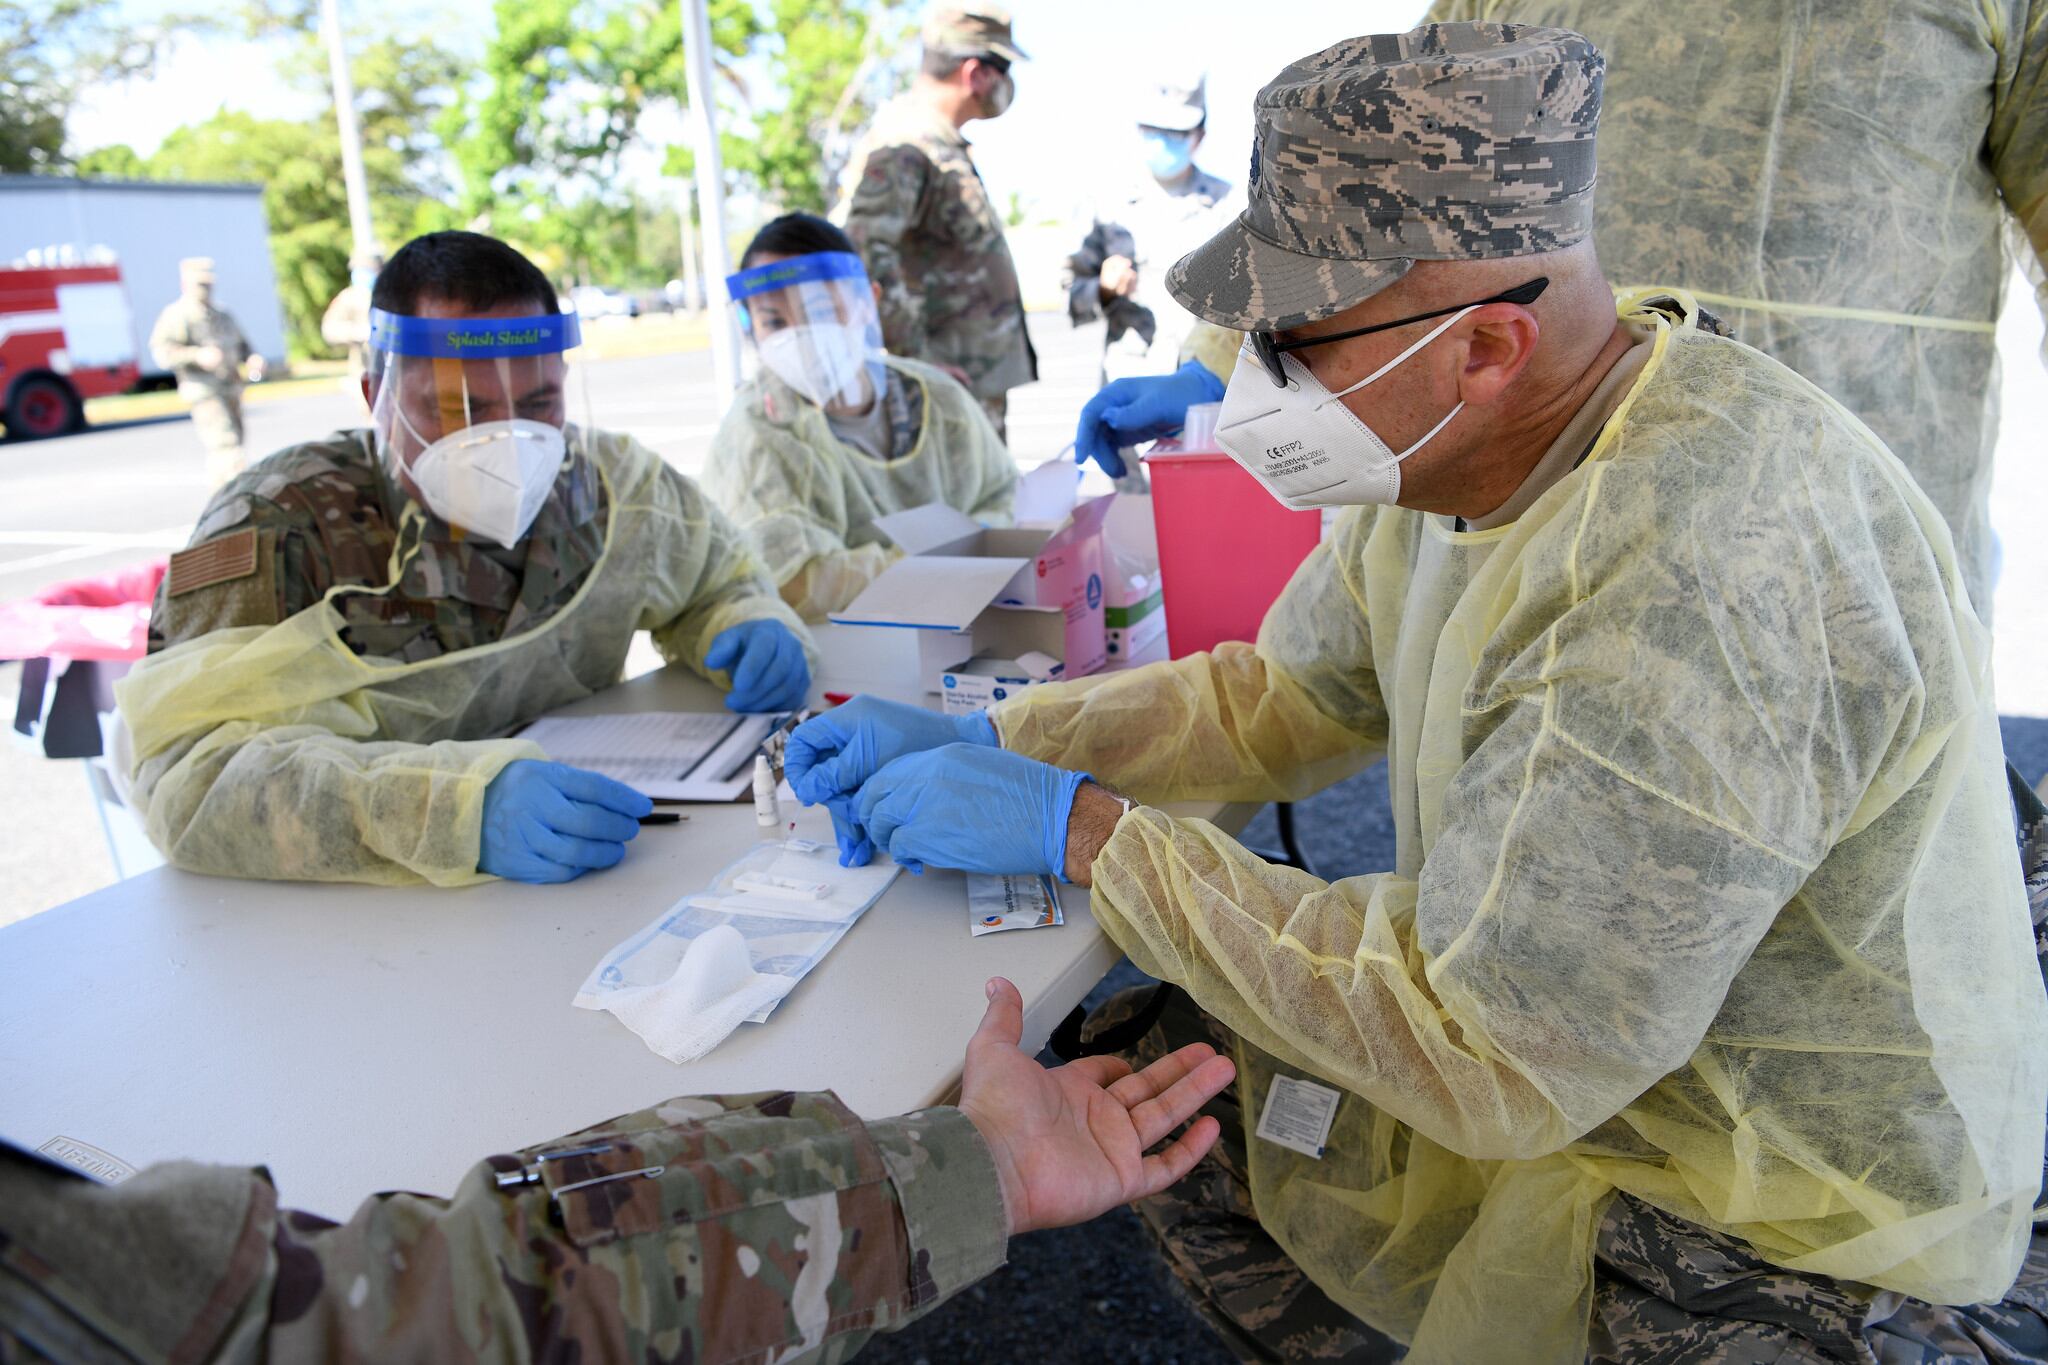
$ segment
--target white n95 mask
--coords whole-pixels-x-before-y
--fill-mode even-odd
[[[1215,432],[1216,442],[1283,504],[1297,510],[1360,504],[1394,504],[1400,491],[1400,464],[1440,432],[1464,407],[1462,400],[1435,426],[1398,455],[1340,400],[1390,373],[1472,310],[1458,311],[1379,369],[1332,395],[1303,363],[1284,351],[1279,358],[1290,382],[1279,388],[1258,361],[1248,336],[1223,398]]]
[[[821,407],[829,402],[856,403],[863,397],[859,380],[868,355],[867,329],[860,324],[813,322],[783,328],[758,339],[757,348],[762,364],[802,396]]]
[[[567,454],[564,430],[547,423],[517,418],[479,423],[459,429],[429,444],[408,466],[407,473],[421,502],[435,515],[471,534],[510,548],[525,534],[551,491]]]

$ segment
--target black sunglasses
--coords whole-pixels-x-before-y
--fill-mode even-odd
[[[1277,387],[1285,388],[1289,382],[1280,360],[1282,353],[1372,334],[1447,315],[1487,304],[1503,302],[1526,306],[1532,303],[1544,292],[1549,282],[1547,277],[1538,277],[1510,290],[1470,303],[1461,304],[1362,328],[1295,341],[1277,342],[1271,332],[1252,332],[1251,337],[1259,363]]]
[[[991,68],[999,74],[1009,74],[1011,67],[1010,60],[998,54],[992,53],[980,54],[978,59],[982,64]]]

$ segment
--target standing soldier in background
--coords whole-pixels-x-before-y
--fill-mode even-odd
[[[366,360],[370,326],[369,318],[371,293],[377,275],[384,265],[380,254],[352,258],[350,264],[350,283],[335,296],[324,313],[321,325],[322,338],[328,346],[345,348],[349,367],[343,389],[360,402],[363,381],[367,368]]]
[[[207,453],[208,488],[215,490],[246,467],[241,399],[243,386],[242,367],[247,361],[253,378],[260,379],[263,361],[254,354],[237,322],[213,302],[215,271],[212,258],[196,257],[180,261],[181,295],[161,312],[151,333],[150,350],[157,363],[175,374],[179,394],[186,402]]]
[[[961,129],[970,120],[999,117],[1015,94],[1009,67],[1026,56],[1014,43],[1008,12],[991,5],[938,8],[924,26],[922,67],[913,88],[884,107],[854,156],[838,217],[861,253],[869,276],[881,290],[880,315],[885,344],[897,356],[926,361],[954,374],[984,406],[1000,434],[1004,432],[1008,390],[1038,378],[1017,277],[997,211],[972,161]]]
[[[1194,326],[1194,319],[1164,288],[1166,268],[1227,226],[1244,204],[1230,183],[1205,171],[1193,161],[1206,130],[1206,77],[1198,73],[1191,78],[1173,75],[1150,86],[1136,110],[1136,130],[1146,165],[1091,208],[1091,232],[1068,262],[1065,281],[1070,318],[1077,327],[1103,318],[1107,322],[1101,383],[1135,375],[1167,374],[1178,367],[1181,345]],[[1139,325],[1118,326],[1123,318]]]

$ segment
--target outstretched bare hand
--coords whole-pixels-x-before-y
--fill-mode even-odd
[[[1191,1044],[1137,1072],[1115,1057],[1089,1057],[1049,1070],[1019,1050],[1023,1003],[1015,986],[1000,977],[988,981],[989,1007],[968,1047],[960,1107],[987,1140],[1000,1176],[1012,1234],[1085,1221],[1122,1204],[1161,1191],[1185,1176],[1219,1138],[1217,1120],[1204,1115],[1158,1153],[1146,1154],[1234,1079],[1234,1065],[1205,1044]]]

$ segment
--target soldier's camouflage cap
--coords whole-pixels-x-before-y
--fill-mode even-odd
[[[921,39],[925,50],[971,57],[992,53],[1012,62],[1029,59],[1013,38],[1011,14],[1007,9],[993,4],[978,4],[963,6],[941,6],[933,10],[923,25]]]
[[[1544,253],[1572,246],[1590,235],[1604,57],[1587,38],[1567,30],[1498,23],[1427,24],[1405,33],[1353,38],[1291,64],[1258,93],[1247,207],[1237,221],[1173,266],[1166,280],[1171,294],[1198,317],[1237,330],[1277,331],[1338,314],[1396,281],[1418,260],[1485,259]]]

